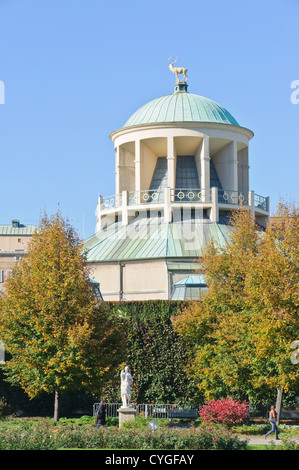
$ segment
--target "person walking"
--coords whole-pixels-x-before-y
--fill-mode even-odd
[[[264,438],[266,439],[268,435],[273,434],[271,433],[275,432],[276,439],[279,440],[278,433],[278,429],[276,424],[277,418],[276,410],[274,405],[271,405],[271,408],[269,414],[269,421],[271,425],[272,428],[271,429],[268,433],[265,434]]]
[[[97,421],[96,428],[98,428],[101,426],[106,426],[106,420],[105,422],[106,414],[106,408],[105,403],[102,399],[101,401],[98,408],[96,413],[96,417]]]

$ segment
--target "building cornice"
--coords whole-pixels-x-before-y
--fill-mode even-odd
[[[136,132],[156,129],[188,129],[193,130],[200,131],[204,132],[205,129],[209,129],[222,130],[241,134],[245,136],[250,140],[253,138],[254,134],[250,129],[241,126],[237,126],[230,124],[219,123],[203,122],[195,122],[193,121],[187,122],[182,122],[155,123],[151,124],[143,124],[135,126],[125,127],[116,130],[111,133],[109,137],[114,142],[117,137]]]

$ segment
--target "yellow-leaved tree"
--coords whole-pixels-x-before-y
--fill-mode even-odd
[[[203,262],[209,290],[202,301],[192,302],[182,315],[175,320],[175,326],[190,348],[191,360],[188,368],[190,374],[194,376],[200,389],[204,392],[207,399],[227,396],[233,393],[245,399],[261,397],[272,388],[276,387],[280,399],[282,389],[287,390],[298,387],[299,373],[298,368],[290,360],[292,352],[291,343],[299,338],[298,306],[299,282],[299,217],[297,205],[281,202],[274,217],[270,221],[266,230],[261,230],[257,225],[249,210],[243,208],[233,213],[231,222],[233,227],[230,239],[226,246],[217,246],[214,242],[210,243],[205,252]]]
[[[54,394],[54,422],[59,420],[59,393],[65,391],[76,391],[81,389],[93,392],[99,392],[104,382],[115,373],[115,369],[121,361],[120,357],[123,340],[119,321],[116,317],[111,318],[105,308],[104,303],[99,301],[89,278],[90,274],[80,240],[73,227],[58,212],[50,217],[44,216],[30,242],[28,249],[28,256],[20,261],[13,270],[11,278],[7,282],[6,289],[0,301],[0,337],[9,356],[3,367],[7,380],[13,384],[20,385],[32,399],[42,391]]]

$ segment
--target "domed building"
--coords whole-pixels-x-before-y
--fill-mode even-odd
[[[172,94],[154,99],[137,110],[121,128],[111,133],[110,137],[114,145],[115,157],[115,188],[113,197],[99,196],[97,208],[97,233],[85,241],[88,262],[93,266],[92,276],[100,285],[104,300],[132,300],[194,298],[199,297],[206,289],[200,260],[204,249],[211,239],[220,244],[226,243],[232,229],[228,224],[230,212],[242,205],[248,207],[261,225],[265,224],[269,214],[269,198],[256,195],[249,185],[249,143],[254,133],[243,126],[224,108],[210,99],[188,92],[187,82],[177,80]]]

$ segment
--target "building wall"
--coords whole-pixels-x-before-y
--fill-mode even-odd
[[[0,292],[2,291],[3,292],[5,288],[5,283],[8,278],[10,275],[11,271],[17,262],[22,258],[26,256],[27,256],[27,251],[11,251],[1,252],[0,250]]]
[[[19,234],[18,232],[18,228],[14,227],[13,229],[9,227],[9,229],[13,230],[17,233],[12,234],[7,233],[7,226],[0,225],[0,292],[3,292],[5,289],[5,283],[10,275],[11,271],[15,265],[22,257],[26,257],[27,255],[28,244],[32,236],[31,228],[28,229],[27,233],[23,233],[25,226],[21,226]]]
[[[4,290],[5,286],[5,282],[8,278],[13,267],[17,261],[19,257],[18,255],[14,256],[10,256],[8,253],[6,256],[0,256],[0,292]]]
[[[121,269],[123,272],[123,296],[122,300],[137,300],[168,299],[168,275],[167,266],[165,260],[145,260],[141,261],[130,261],[122,262],[122,266],[118,263],[99,263],[91,264],[91,277],[100,283],[100,289],[105,301],[120,300],[121,280]]]
[[[30,238],[31,240],[31,235],[1,235],[0,238],[0,251],[4,251],[8,252],[13,251],[26,251]]]

